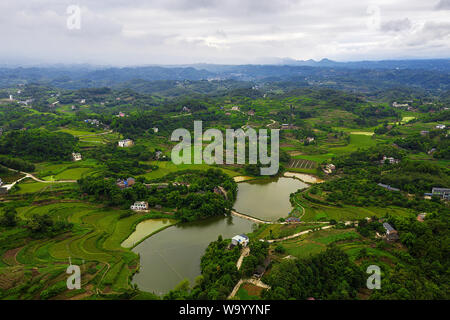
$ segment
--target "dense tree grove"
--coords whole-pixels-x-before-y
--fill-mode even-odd
[[[34,214],[31,219],[28,223],[27,227],[31,230],[33,237],[38,238],[48,237],[50,238],[55,236],[58,234],[66,232],[72,229],[73,225],[74,224],[59,220],[55,221],[49,214],[44,214],[42,215],[38,214]]]
[[[77,140],[78,139],[67,133],[59,132],[51,132],[46,130],[35,129],[29,130],[9,131],[0,138],[0,153],[16,156],[35,161],[50,160],[70,160],[71,154],[76,150]]]
[[[250,255],[243,259],[242,265],[240,270],[244,277],[249,277],[253,275],[258,265],[262,265],[264,260],[265,260],[268,253],[269,244],[267,242],[257,241],[250,241],[249,245],[250,251]]]
[[[300,260],[285,259],[274,266],[268,275],[263,277],[263,280],[271,286],[271,289],[263,293],[263,298],[268,299],[293,299],[304,300],[309,298],[322,299],[354,299],[358,291],[365,283],[365,274],[355,264],[351,262],[348,256],[338,248],[330,247],[326,251],[308,259]]]
[[[195,299],[209,299],[213,300],[226,299],[232,289],[240,278],[240,273],[236,267],[236,262],[240,255],[240,249],[238,246],[228,251],[229,240],[223,240],[221,236],[219,236],[218,240],[210,244],[206,250],[204,255],[201,260],[201,275],[196,286],[192,289],[191,297]]]
[[[420,222],[413,218],[405,218],[394,216],[389,216],[388,220],[398,231],[400,235],[400,242],[407,248],[407,252],[401,251],[394,252],[402,261],[396,264],[391,270],[387,270],[382,282],[381,290],[376,290],[369,298],[374,299],[449,299],[450,293],[450,275],[449,270],[450,266],[449,229],[449,225],[450,209],[444,208],[438,212],[426,216],[425,222]]]
[[[236,183],[221,171],[217,169],[210,169],[205,172],[192,170],[176,172],[163,178],[145,185],[142,179],[138,180],[132,187],[121,189],[116,185],[116,180],[110,178],[88,177],[83,178],[78,181],[82,193],[85,193],[92,196],[98,201],[104,201],[111,205],[117,206],[118,205],[127,208],[135,201],[147,201],[152,208],[157,205],[170,208],[177,208],[175,216],[183,221],[192,221],[218,215],[224,215],[228,214],[236,195]],[[226,195],[215,193],[215,188],[220,186],[224,188]]]
[[[427,192],[431,192],[431,187],[444,187],[450,185],[450,177],[449,170],[433,163],[422,161],[413,161],[405,159],[405,152],[399,149],[387,146],[380,146],[371,148],[359,150],[348,155],[337,157],[333,160],[339,171],[353,177],[351,179],[359,179],[361,185],[366,185],[376,183],[381,183],[390,185],[408,193],[416,194],[420,196]],[[400,162],[392,164],[386,163],[381,165],[381,160],[383,156],[392,157]],[[393,194],[387,198],[398,197],[398,195]],[[371,196],[368,192],[367,197]],[[352,187],[348,185],[347,189]],[[339,183],[338,179],[335,183]]]
[[[0,164],[8,168],[27,172],[32,172],[36,169],[35,168],[34,164],[24,160],[0,155]]]

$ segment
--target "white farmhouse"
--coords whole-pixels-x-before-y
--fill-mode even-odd
[[[78,161],[82,160],[82,157],[80,153],[72,153],[72,157],[73,161]]]
[[[244,234],[240,235],[237,235],[232,238],[232,244],[236,246],[238,244],[244,247],[246,247],[247,246],[249,242],[249,238],[245,235]]]
[[[121,147],[129,147],[133,145],[134,144],[133,140],[129,139],[124,139],[126,140],[121,140],[118,142],[118,146]]]
[[[148,210],[148,202],[142,201],[138,201],[140,202],[135,202],[134,204],[130,206],[130,209],[134,211],[143,211]]]

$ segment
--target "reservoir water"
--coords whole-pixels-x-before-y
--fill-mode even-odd
[[[289,199],[291,193],[295,192],[299,189],[303,189],[309,186],[307,184],[299,180],[291,178],[282,177],[277,179],[257,180],[239,183],[238,187],[237,199],[234,205],[234,209],[240,213],[246,214],[263,220],[272,221],[277,220],[282,217],[286,217],[292,209]]]
[[[253,222],[239,217],[229,216],[231,217],[217,217],[206,220],[189,223],[180,223],[169,227],[149,237],[136,246],[133,251],[140,255],[140,270],[133,278],[133,283],[137,284],[141,290],[162,294],[166,293],[172,289],[183,279],[189,279],[192,285],[195,279],[200,273],[200,260],[208,245],[220,235],[224,238],[231,238],[237,234],[248,233],[252,232]],[[289,200],[289,195],[299,189],[307,188],[307,184],[296,179],[281,177],[283,178],[252,181],[240,183],[234,208],[239,212],[266,220],[276,220],[281,217],[286,217],[292,209]],[[159,219],[143,221],[137,226],[136,231],[122,244],[129,245],[138,241],[169,223]]]
[[[172,289],[182,280],[186,278],[190,280],[192,285],[197,276],[200,275],[200,260],[208,245],[217,239],[220,234],[225,238],[230,238],[237,234],[248,233],[252,231],[252,222],[247,220],[236,217],[216,217],[207,220],[189,223],[177,224],[151,236],[138,245],[133,250],[135,253],[140,254],[140,272],[133,277],[133,283],[137,283],[141,290],[161,294],[166,293]]]

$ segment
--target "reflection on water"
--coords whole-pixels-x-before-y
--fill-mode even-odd
[[[246,214],[265,220],[276,220],[282,217],[286,217],[292,209],[289,199],[291,193],[295,192],[299,189],[303,189],[309,186],[305,183],[296,179],[283,177],[276,179],[259,180],[239,183],[239,187],[237,195],[237,199],[234,205],[234,209],[241,213]]]

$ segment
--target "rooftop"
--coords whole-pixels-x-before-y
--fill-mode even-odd
[[[390,224],[385,222],[384,224],[383,222],[383,226],[386,230],[391,231],[395,231],[395,230]]]

